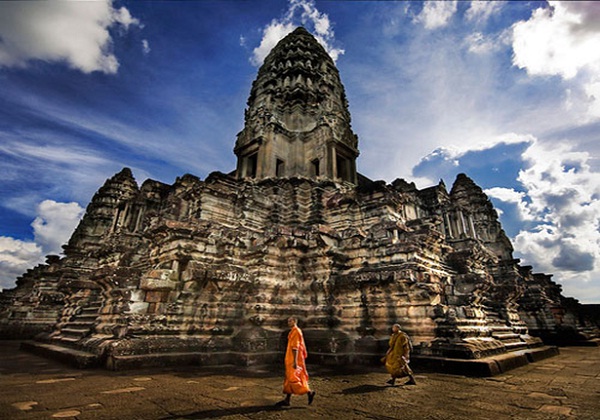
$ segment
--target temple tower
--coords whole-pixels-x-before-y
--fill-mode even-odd
[[[334,62],[325,50],[309,32],[300,26],[279,42],[265,59],[252,86],[245,114],[245,127],[238,135],[234,151],[238,159],[236,173],[238,178],[303,177],[329,179],[357,184],[356,159],[359,155],[357,137],[351,129],[350,115],[344,89]]]

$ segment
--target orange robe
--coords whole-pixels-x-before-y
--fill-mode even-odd
[[[297,326],[293,326],[289,333],[285,358],[285,377],[283,387],[283,393],[288,394],[302,395],[310,392],[308,381],[309,377],[306,368],[305,361],[307,354],[302,332]],[[296,370],[293,366],[294,362],[294,355],[292,351],[295,349],[298,353]]]
[[[393,378],[400,378],[414,374],[409,366],[410,350],[410,345],[408,336],[403,332],[398,332],[391,335],[389,342],[389,353],[384,357],[385,365],[387,370]]]

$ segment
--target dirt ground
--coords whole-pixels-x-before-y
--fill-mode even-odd
[[[5,419],[227,419],[310,419],[314,418],[351,419],[567,419],[600,419],[600,347],[579,347],[561,348],[561,355],[513,370],[503,375],[490,378],[477,378],[416,371],[417,386],[388,386],[385,382],[389,378],[382,367],[345,369],[335,371],[308,364],[312,387],[317,393],[314,403],[308,406],[306,396],[293,397],[291,408],[278,408],[273,405],[281,399],[282,367],[245,369],[229,366],[213,369],[194,367],[150,369],[121,372],[101,370],[79,370],[18,350],[19,343],[14,341],[0,341],[0,418]]]

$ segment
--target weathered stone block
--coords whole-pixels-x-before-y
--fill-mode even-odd
[[[149,303],[147,302],[134,302],[129,305],[129,312],[133,314],[139,314],[146,313],[148,309]]]
[[[156,290],[173,290],[177,288],[179,282],[172,281],[167,278],[143,278],[140,282],[140,289],[149,291]]]
[[[164,302],[167,300],[168,296],[168,292],[162,291],[153,291],[151,290],[146,292],[145,298],[145,302],[151,303]]]

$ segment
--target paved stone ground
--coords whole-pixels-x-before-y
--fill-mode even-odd
[[[416,372],[418,386],[385,386],[387,376],[382,368],[360,369],[342,373],[309,365],[312,387],[318,392],[312,406],[307,405],[306,397],[292,397],[292,407],[280,409],[273,406],[281,398],[282,368],[243,370],[229,366],[217,369],[194,367],[113,372],[104,370],[78,370],[18,350],[18,341],[0,341],[0,419],[42,419],[61,418],[74,419],[308,419],[312,418],[375,419],[557,419],[561,418],[600,419],[600,347],[580,347],[562,348],[559,356],[522,367],[492,378],[473,378],[435,373]]]

